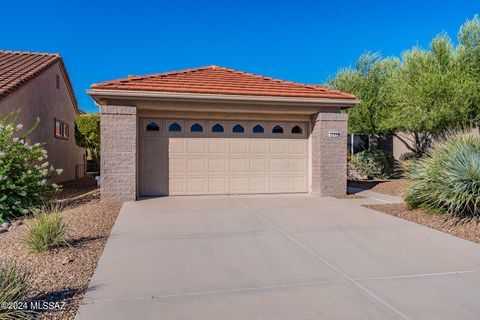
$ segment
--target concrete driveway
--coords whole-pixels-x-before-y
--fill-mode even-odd
[[[280,196],[196,197],[167,197],[124,204],[76,319],[250,319],[454,319],[478,319],[480,315],[480,246],[419,225],[364,208],[359,204],[378,201],[373,199],[345,200],[309,195],[284,195]]]

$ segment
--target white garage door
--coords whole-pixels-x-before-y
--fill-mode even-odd
[[[139,184],[141,196],[170,195],[241,194],[264,193],[292,193],[308,191],[308,123],[211,121],[143,119],[140,122],[140,146],[139,163],[140,167]]]

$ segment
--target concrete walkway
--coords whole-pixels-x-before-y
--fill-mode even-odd
[[[314,319],[478,319],[480,314],[480,246],[419,225],[361,207],[366,203],[383,203],[388,200],[378,198],[338,200],[334,198],[309,195],[206,197],[167,197],[124,204],[83,302],[77,315],[77,320],[96,319]]]

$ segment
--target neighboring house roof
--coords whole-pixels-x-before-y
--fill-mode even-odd
[[[58,63],[65,77],[68,90],[69,90],[75,109],[78,110],[77,102],[72,85],[62,58],[59,54],[57,54],[10,51],[0,50],[0,100],[17,90],[27,83],[32,80],[55,64]]]
[[[287,97],[322,98],[347,99],[357,99],[353,95],[334,90],[318,85],[309,85],[286,81],[231,69],[223,67],[212,66],[198,68],[164,73],[141,76],[129,76],[126,78],[104,82],[91,85],[92,89],[147,91],[186,93],[238,95],[272,96]]]

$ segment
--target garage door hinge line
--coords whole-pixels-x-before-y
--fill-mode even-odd
[[[411,319],[405,315],[388,303],[369,290],[357,281],[349,276],[338,268],[329,262],[309,248],[287,232],[282,229],[270,221],[259,211],[251,207],[247,204],[240,200],[236,197],[231,197],[236,201],[245,208],[253,213],[259,218],[267,224],[276,230],[284,236],[305,250],[314,257],[322,262],[338,273],[359,288],[369,295],[392,311],[397,314],[404,319],[409,320]]]

